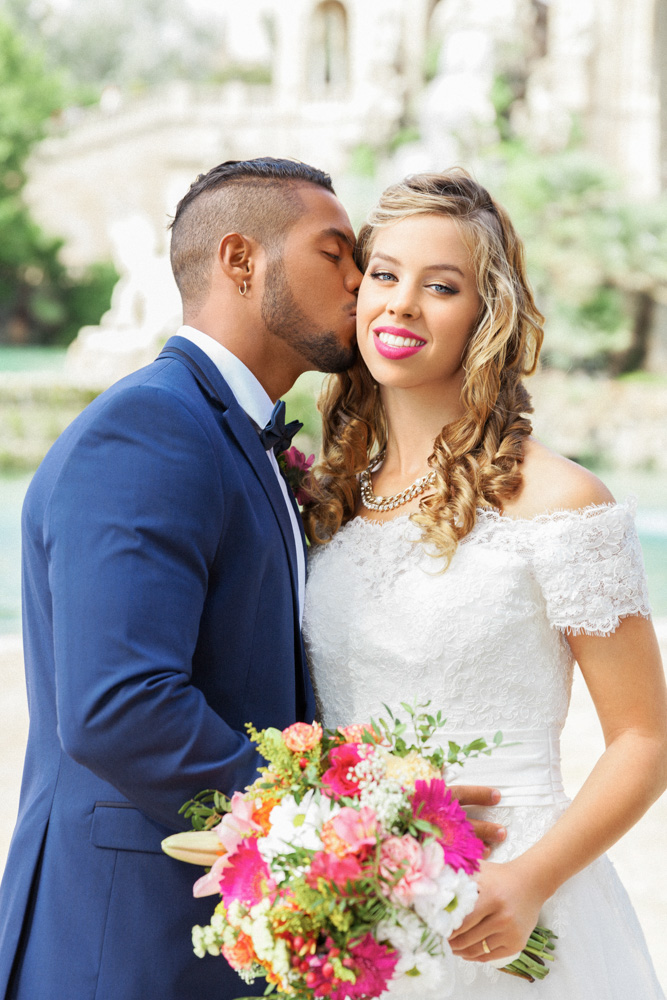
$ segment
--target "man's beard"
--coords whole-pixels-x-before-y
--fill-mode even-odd
[[[265,286],[261,307],[261,315],[268,331],[286,342],[308,360],[318,371],[328,373],[343,372],[351,366],[356,356],[356,348],[354,344],[347,346],[341,343],[333,330],[319,330],[314,328],[314,321],[309,319],[298,306],[289,287],[282,258],[278,257],[268,263]]]

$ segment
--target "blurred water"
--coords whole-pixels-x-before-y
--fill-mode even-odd
[[[649,475],[639,476],[629,474],[625,476],[604,476],[616,498],[622,499],[630,493],[637,495],[639,504],[637,522],[644,555],[654,616],[667,618],[667,485],[664,480]],[[27,475],[16,476],[0,475],[0,634],[20,633],[20,515],[23,499],[31,477]]]

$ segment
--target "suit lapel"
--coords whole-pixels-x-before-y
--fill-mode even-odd
[[[298,574],[293,530],[283,494],[270,461],[260,442],[258,433],[245,412],[239,404],[217,367],[208,356],[189,340],[175,336],[170,338],[159,357],[170,357],[180,361],[188,367],[199,384],[212,399],[222,406],[221,420],[243,452],[254,474],[260,483],[270,503],[279,526],[288,556],[296,620],[299,625],[298,612],[299,603],[298,588]]]

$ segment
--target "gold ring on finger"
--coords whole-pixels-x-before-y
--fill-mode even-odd
[[[483,952],[486,954],[490,954],[491,950],[486,940],[486,938],[484,938],[481,943],[482,944]]]

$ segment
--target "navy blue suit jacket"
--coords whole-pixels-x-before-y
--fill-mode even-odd
[[[162,855],[160,840],[185,824],[177,809],[198,791],[214,787],[230,793],[253,780],[259,759],[244,733],[244,722],[282,728],[297,720],[312,720],[315,710],[299,629],[295,541],[284,497],[257,433],[211,360],[188,340],[174,336],[154,363],[121,381],[97,398],[58,439],[34,476],[23,510],[23,586],[24,638],[30,725],[18,820],[0,890],[0,996],[17,1000],[223,1000],[251,992],[222,959],[197,959],[191,952],[190,927],[209,921],[215,899],[193,900],[190,887],[200,871]]]

